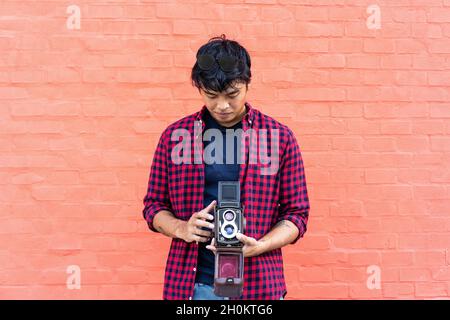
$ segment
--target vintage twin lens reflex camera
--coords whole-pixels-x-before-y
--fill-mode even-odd
[[[244,207],[240,202],[240,185],[239,181],[218,181],[218,202],[214,209],[214,233],[216,250],[215,261],[214,292],[216,295],[224,297],[238,297],[242,295],[243,287],[244,258],[242,249],[243,245],[236,237],[237,232],[244,233],[245,225],[245,219],[243,215]]]

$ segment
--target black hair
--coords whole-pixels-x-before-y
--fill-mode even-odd
[[[230,55],[240,60],[235,69],[230,72],[224,72],[217,64],[211,69],[206,71],[201,69],[196,62],[192,69],[191,75],[192,85],[196,87],[200,90],[220,92],[225,91],[228,87],[232,86],[236,83],[245,83],[247,88],[251,80],[251,61],[250,56],[246,49],[237,42],[226,38],[225,34],[223,34],[219,37],[213,37],[205,44],[200,47],[197,52],[196,57],[203,54],[209,54],[213,56],[217,59],[225,55]]]

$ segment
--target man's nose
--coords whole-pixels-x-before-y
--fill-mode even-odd
[[[230,107],[228,102],[224,101],[225,102],[220,102],[218,103],[218,107],[219,111],[223,112],[227,111]]]

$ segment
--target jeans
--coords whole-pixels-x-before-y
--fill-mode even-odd
[[[206,284],[202,283],[195,283],[193,300],[229,300],[229,298],[228,297],[224,297],[216,296],[214,293],[214,287],[211,285]]]
[[[193,300],[229,300],[229,298],[228,297],[224,297],[216,296],[214,293],[214,287],[211,285],[200,283],[195,283]],[[279,300],[284,300],[282,296]]]

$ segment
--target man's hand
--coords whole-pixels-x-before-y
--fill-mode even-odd
[[[264,241],[259,240],[259,241],[254,238],[246,236],[240,233],[237,233],[236,238],[241,241],[244,245],[243,247],[243,251],[244,257],[250,257],[257,256],[261,254],[265,251],[265,246]],[[215,242],[214,244],[215,239],[213,238],[210,245],[206,246],[207,249],[209,249],[214,252],[215,255],[216,251]]]
[[[188,221],[182,221],[177,231],[178,238],[180,238],[189,243],[194,241],[198,243],[199,242],[205,242],[209,241],[212,235],[211,231],[202,230],[202,226],[213,230],[214,225],[206,220],[213,220],[214,216],[208,213],[215,207],[216,201],[214,200],[205,208],[200,211],[193,214]]]

